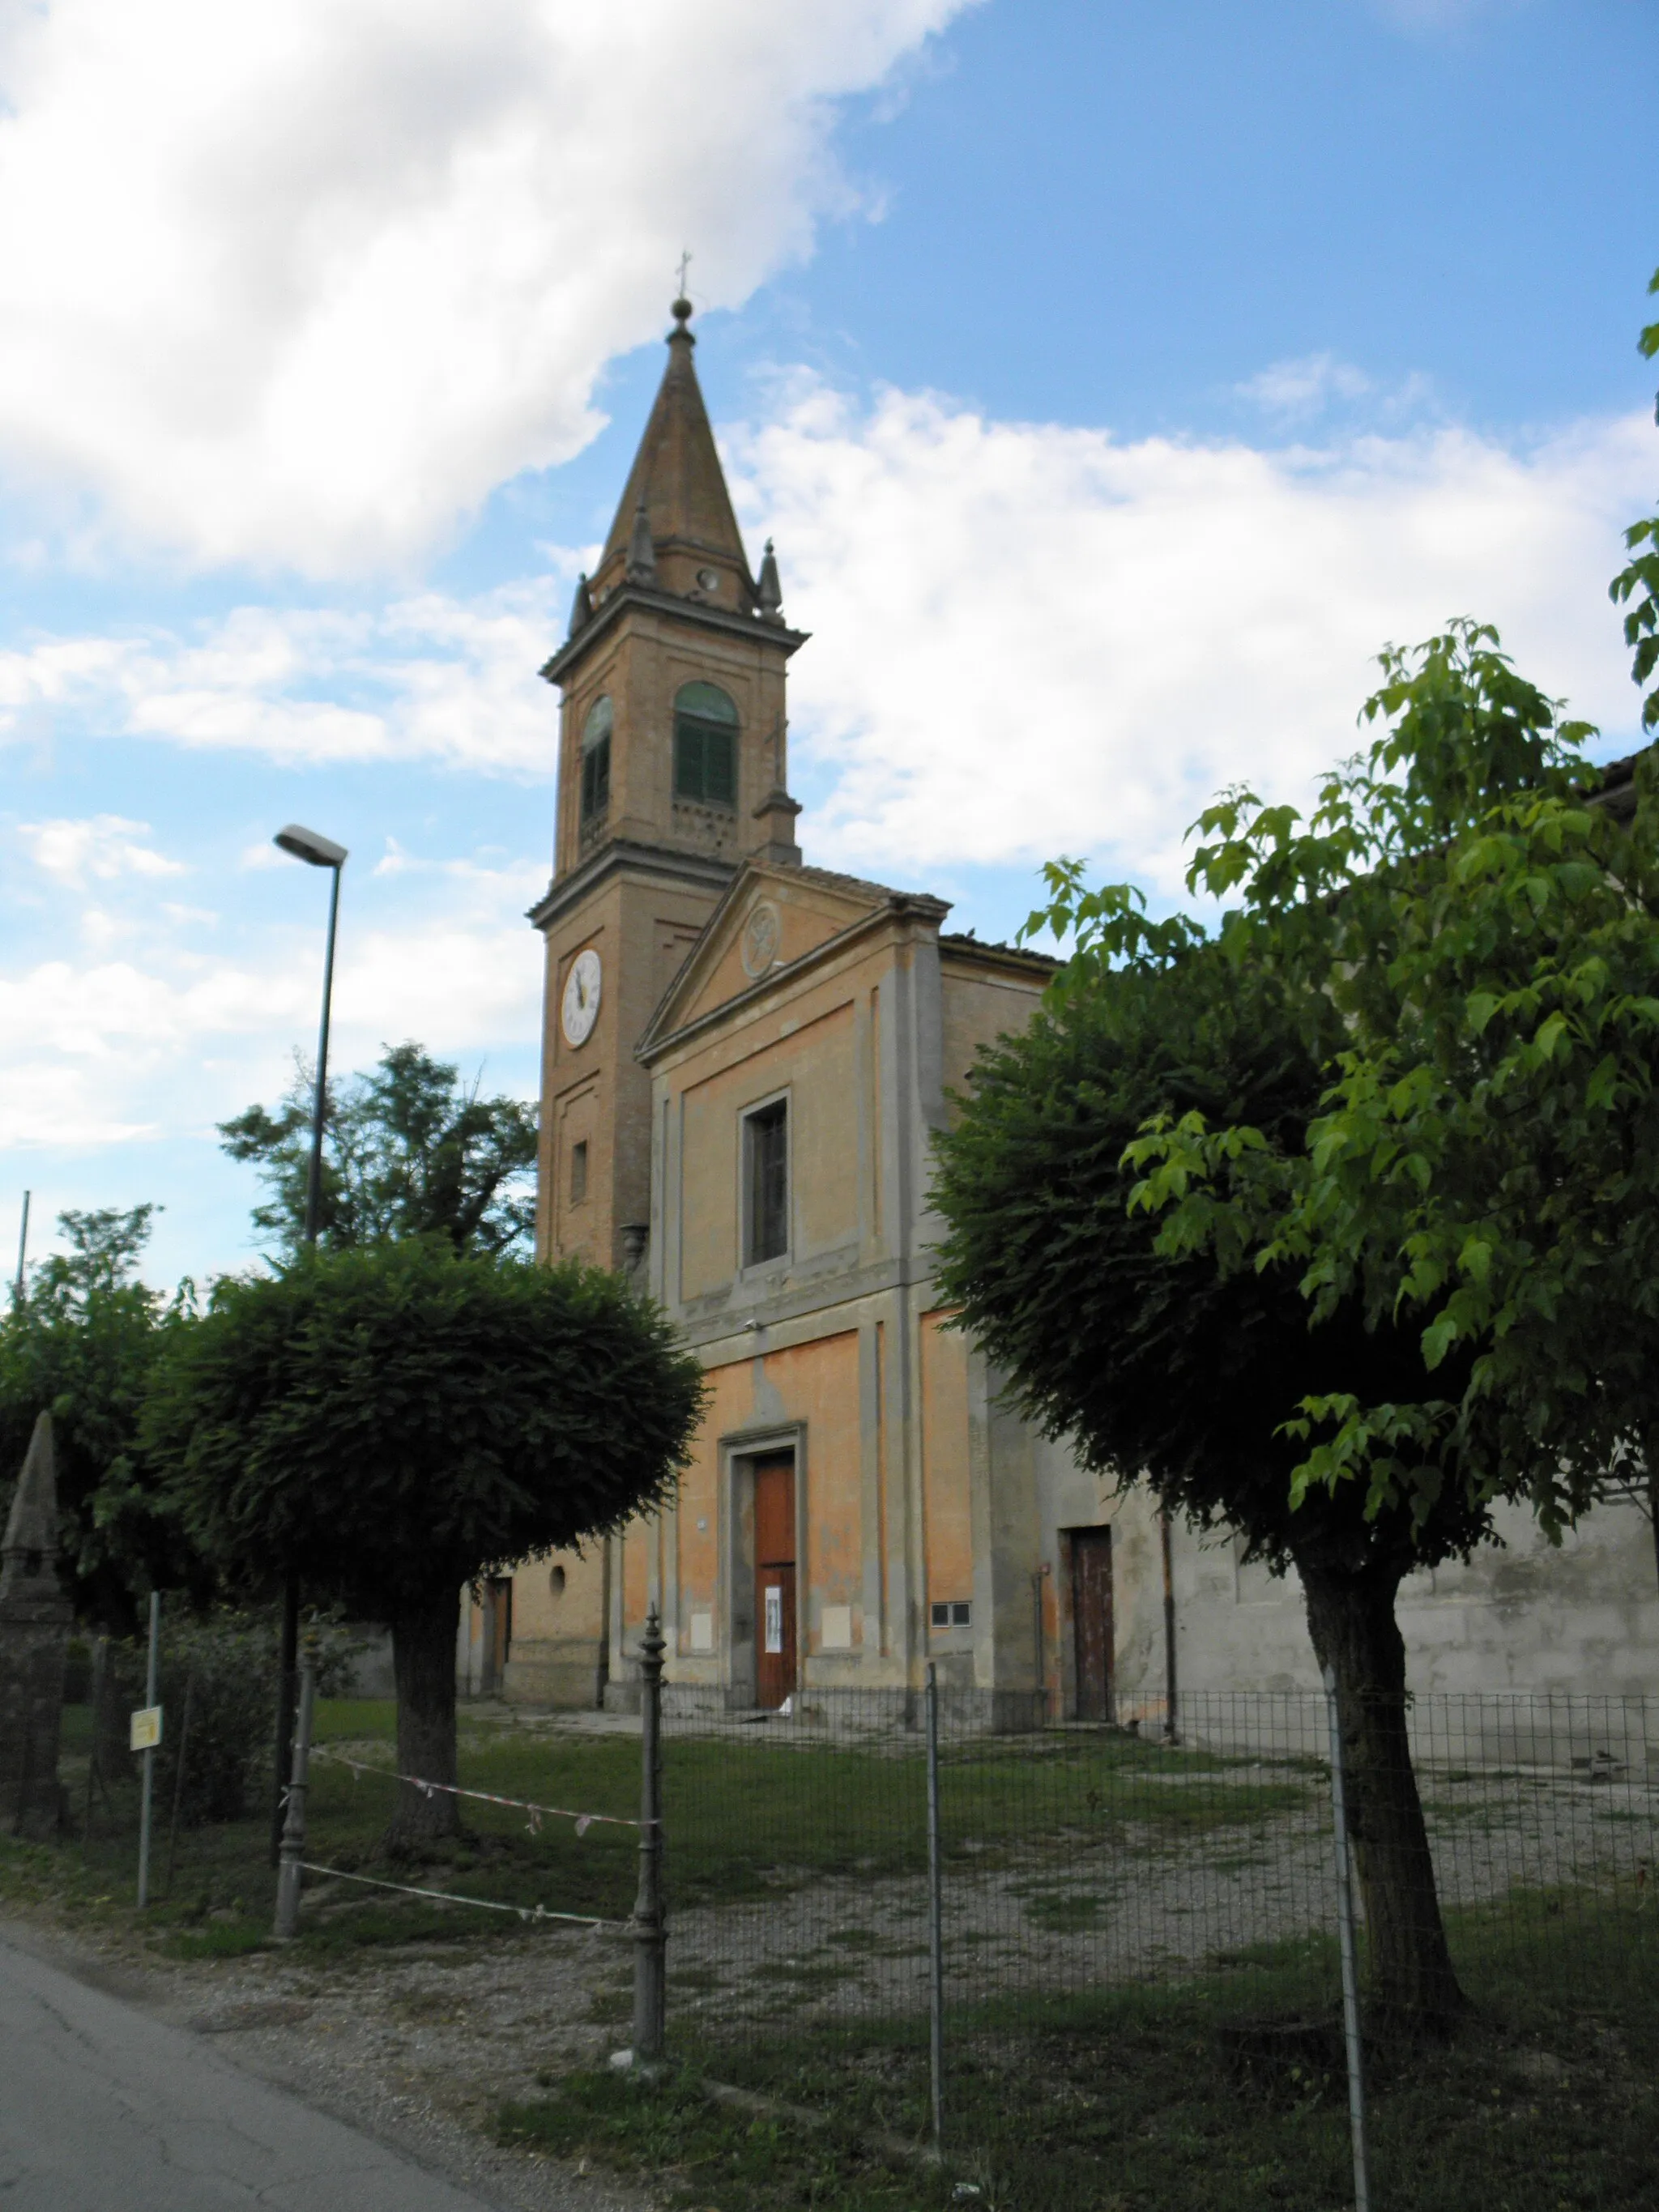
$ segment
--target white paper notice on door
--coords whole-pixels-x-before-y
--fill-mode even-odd
[[[783,1592],[781,1585],[767,1585],[763,1591],[764,1619],[764,1650],[766,1653],[781,1655],[783,1649]]]

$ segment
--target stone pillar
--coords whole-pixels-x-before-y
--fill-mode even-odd
[[[66,1805],[58,1766],[65,1657],[73,1612],[56,1571],[59,1538],[51,1417],[44,1412],[37,1420],[0,1547],[0,1829],[40,1840],[57,1835],[64,1825]]]

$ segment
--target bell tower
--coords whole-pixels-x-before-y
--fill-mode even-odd
[[[631,1268],[641,1257],[650,1215],[650,1082],[633,1054],[648,1019],[740,862],[751,854],[798,866],[794,802],[787,793],[786,667],[805,635],[784,623],[776,562],[769,542],[757,578],[750,569],[696,374],[689,301],[674,301],[666,368],[597,570],[577,585],[568,639],[540,672],[562,695],[554,878],[530,917],[546,941],[538,1251],[545,1259],[577,1255],[605,1267]]]

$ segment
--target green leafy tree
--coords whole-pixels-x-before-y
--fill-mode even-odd
[[[158,1352],[188,1306],[189,1287],[173,1301],[143,1284],[137,1273],[155,1207],[145,1204],[132,1209],[63,1212],[58,1223],[68,1249],[36,1262],[0,1324],[0,1522],[3,1519],[36,1419],[43,1410],[52,1413],[62,1533],[60,1567],[81,1617],[119,1636],[135,1632],[140,1600],[150,1588],[185,1586],[203,1596],[210,1577],[185,1541],[137,1439],[138,1420],[148,1380]]]
[[[410,1236],[442,1235],[460,1249],[492,1253],[509,1251],[527,1237],[533,1224],[537,1125],[534,1108],[506,1097],[485,1097],[463,1085],[457,1066],[434,1060],[416,1043],[386,1048],[374,1070],[330,1088],[325,1118],[319,1242],[335,1249]],[[254,1224],[290,1256],[301,1248],[311,1142],[313,1097],[312,1080],[303,1068],[275,1111],[256,1104],[219,1127],[227,1152],[257,1167],[270,1195],[253,1212]]]
[[[1123,1156],[1154,1117],[1251,1126],[1282,1152],[1299,1151],[1342,1031],[1330,998],[1263,966],[1237,967],[1191,922],[1147,923],[1127,891],[1082,894],[1063,868],[1054,886],[1085,942],[1027,1031],[981,1054],[954,1126],[938,1140],[934,1199],[949,1226],[939,1259],[941,1291],[1010,1379],[1009,1396],[1049,1434],[1066,1437],[1094,1470],[1146,1482],[1167,1510],[1242,1533],[1251,1557],[1299,1571],[1316,1651],[1336,1670],[1347,1718],[1356,1841],[1377,2001],[1401,2028],[1443,2027],[1460,2008],[1406,1736],[1405,1656],[1394,1605],[1406,1573],[1468,1552],[1485,1532],[1485,1514],[1455,1491],[1423,1514],[1398,1504],[1372,1514],[1352,1486],[1316,1491],[1293,1507],[1292,1480],[1301,1452],[1285,1420],[1307,1395],[1358,1386],[1389,1402],[1421,1395],[1429,1381],[1413,1336],[1371,1322],[1357,1299],[1337,1302],[1312,1329],[1294,1267],[1218,1264],[1212,1251],[1164,1252],[1157,1220],[1128,1204],[1136,1177]]]
[[[253,1583],[285,1571],[393,1635],[399,1771],[437,1784],[456,1781],[455,1650],[461,1587],[549,1548],[568,1547],[616,1528],[668,1495],[694,1434],[704,1397],[699,1363],[675,1346],[666,1320],[606,1271],[459,1254],[431,1237],[304,1256],[276,1279],[222,1282],[206,1313],[173,1337],[152,1385],[143,1431],[189,1527],[210,1555]],[[404,1788],[386,1841],[396,1851],[459,1831],[455,1801]]]
[[[1625,638],[1633,653],[1632,676],[1638,685],[1645,684],[1659,665],[1659,514],[1639,521],[1626,531],[1626,544],[1633,557],[1609,585],[1610,597],[1627,608],[1624,623]],[[1644,326],[1638,337],[1638,349],[1644,359],[1659,357],[1659,320]],[[1645,696],[1643,711],[1643,728],[1650,730],[1659,724],[1659,685]],[[1659,273],[1656,270],[1648,286],[1650,295],[1659,295]],[[1659,422],[1659,398],[1656,398],[1656,421]]]
[[[1248,1123],[1219,1129],[1191,1115],[1133,1148],[1146,1173],[1139,1200],[1162,1212],[1166,1250],[1231,1250],[1295,1268],[1316,1317],[1347,1297],[1415,1330],[1437,1392],[1407,1408],[1350,1389],[1311,1396],[1299,1410],[1298,1495],[1354,1483],[1372,1508],[1423,1505],[1456,1482],[1473,1503],[1523,1497],[1554,1536],[1589,1506],[1610,1472],[1659,1458],[1659,1390],[1650,1352],[1659,1308],[1659,818],[1650,759],[1638,761],[1620,806],[1597,803],[1581,746],[1590,734],[1516,676],[1491,631],[1464,624],[1410,654],[1385,655],[1387,682],[1365,710],[1386,726],[1365,755],[1334,773],[1307,823],[1237,796],[1210,812],[1195,877],[1243,893],[1222,938],[1235,962],[1285,962],[1327,991],[1344,1018],[1344,1044],[1304,1146],[1285,1148]]]

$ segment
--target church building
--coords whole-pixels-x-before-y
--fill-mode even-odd
[[[554,874],[531,918],[546,943],[537,1252],[628,1271],[661,1303],[707,1370],[710,1407],[675,1501],[602,1544],[526,1564],[478,1595],[462,1622],[464,1685],[534,1705],[627,1706],[637,1699],[637,1641],[653,1604],[667,1639],[666,1678],[677,1702],[739,1711],[845,1690],[914,1694],[927,1665],[989,1726],[1030,1724],[1037,1688],[1065,1717],[1161,1722],[1180,1686],[1290,1688],[1315,1681],[1297,1589],[1243,1563],[1232,1540],[1170,1528],[1143,1492],[1117,1492],[1000,1403],[995,1374],[940,1304],[931,1279],[930,1146],[981,1045],[1027,1023],[1053,968],[1043,957],[949,931],[945,901],[807,866],[788,784],[787,672],[808,637],[787,621],[773,546],[750,569],[695,371],[690,305],[675,302],[665,371],[599,564],[577,586],[568,635],[541,672],[561,695]],[[1415,1579],[1401,1607],[1418,1687],[1650,1687],[1659,1610],[1646,1532],[1614,1515],[1562,1561],[1517,1521],[1508,1568],[1529,1600],[1525,1626],[1498,1600],[1491,1563]],[[1600,1581],[1596,1621],[1583,1620],[1583,1589]]]

